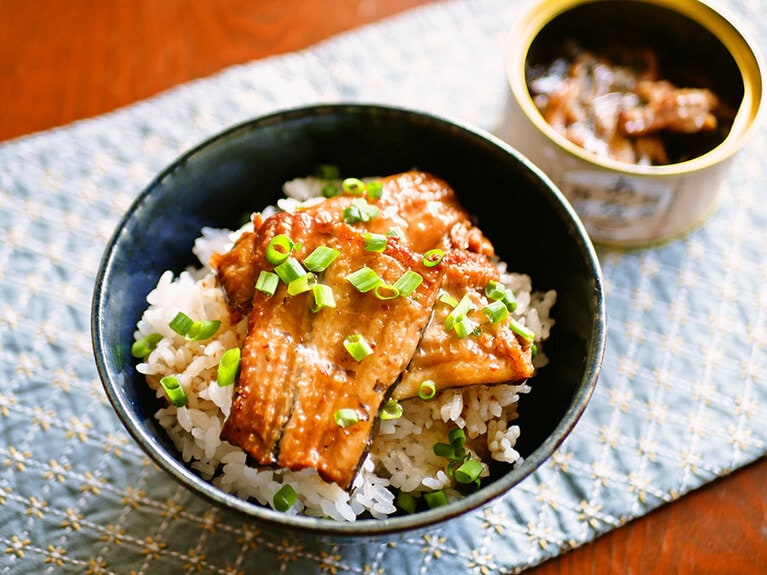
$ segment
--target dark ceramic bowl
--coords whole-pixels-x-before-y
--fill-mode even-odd
[[[430,527],[473,510],[506,493],[545,461],[572,430],[590,398],[600,370],[605,341],[605,315],[600,268],[592,246],[577,216],[558,190],[534,165],[500,140],[478,130],[424,113],[371,105],[323,105],[278,112],[228,129],[178,158],[141,193],[120,222],[107,247],[96,280],[92,313],[92,336],[96,362],[106,393],[123,424],[149,456],[168,474],[199,495],[273,529],[338,539],[387,535]],[[519,407],[522,434],[516,446],[525,459],[520,466],[501,470],[478,491],[460,501],[428,511],[385,519],[366,519],[345,523],[283,514],[219,490],[186,465],[152,414],[161,406],[136,369],[130,351],[134,329],[146,305],[146,297],[166,269],[176,272],[196,263],[191,249],[203,226],[234,227],[244,214],[277,202],[284,181],[312,174],[320,163],[339,165],[343,174],[386,175],[419,167],[447,180],[512,269],[531,274],[535,289],[557,289],[556,323],[545,349],[551,361],[535,378],[532,392],[524,396]]]

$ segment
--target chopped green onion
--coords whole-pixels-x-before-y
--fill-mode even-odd
[[[423,497],[428,507],[431,509],[445,505],[448,503],[447,498],[445,494],[441,489],[437,491],[424,493]]]
[[[454,477],[454,473],[456,468],[460,466],[465,460],[465,458],[455,458],[457,459],[452,459],[446,467],[445,471],[449,477]]]
[[[465,444],[466,440],[466,435],[464,430],[459,427],[451,429],[448,435],[449,440],[451,445],[455,447],[461,447]]]
[[[179,335],[186,336],[194,322],[191,318],[182,312],[178,312],[177,314],[169,324],[170,328]]]
[[[178,407],[184,406],[188,403],[188,399],[183,389],[180,385],[177,378],[172,376],[166,376],[161,379],[160,382],[172,404]]]
[[[303,261],[304,266],[310,271],[319,273],[326,270],[329,265],[340,255],[340,251],[336,249],[323,245],[319,245]]]
[[[357,413],[354,409],[350,408],[343,408],[338,410],[334,414],[334,419],[336,424],[340,427],[345,428],[359,423],[359,417]]]
[[[311,288],[313,293],[315,305],[312,307],[312,311],[316,312],[326,307],[335,308],[336,304],[333,292],[331,287],[325,284],[316,283]]]
[[[369,343],[365,340],[363,336],[359,334],[353,334],[345,337],[343,344],[350,355],[358,362],[363,361],[361,360],[373,353],[373,350]]]
[[[349,224],[363,222],[368,222],[373,219],[378,215],[379,211],[377,207],[369,204],[362,199],[360,201],[356,201],[351,205],[344,209],[343,214],[343,221]]]
[[[445,256],[445,254],[443,250],[436,248],[426,252],[423,256],[422,261],[423,265],[427,267],[435,267],[442,261]]]
[[[407,270],[403,274],[393,285],[399,292],[401,296],[406,297],[410,295],[423,281],[423,277],[418,273],[411,270]]]
[[[278,265],[274,268],[274,272],[287,284],[289,284],[293,281],[306,274],[306,271],[298,260],[293,257],[288,257],[286,261]]]
[[[452,313],[456,316],[465,316],[470,311],[474,309],[472,301],[468,294],[465,294],[458,303],[455,307]]]
[[[466,459],[454,472],[455,479],[458,483],[467,484],[471,483],[477,480],[484,468],[481,462],[474,459]]]
[[[383,183],[379,180],[371,180],[366,184],[367,197],[374,199],[380,199],[383,193]]]
[[[399,419],[403,413],[403,409],[397,400],[392,398],[387,401],[384,405],[379,417],[383,420],[388,420]]]
[[[524,339],[530,342],[534,341],[535,335],[533,331],[524,326],[514,319],[512,318],[509,323],[509,327],[510,327],[512,331]]]
[[[459,301],[454,297],[448,293],[443,291],[438,298],[439,301],[448,305],[454,308],[459,304]]]
[[[193,322],[187,333],[185,335],[186,340],[191,341],[199,341],[207,339],[213,336],[218,330],[222,322],[218,320],[202,320]]]
[[[289,484],[284,484],[275,494],[273,497],[273,505],[275,510],[282,512],[286,512],[294,505],[297,500],[297,495],[295,489]]]
[[[473,308],[473,304],[467,293],[466,293],[454,308],[447,316],[445,319],[445,328],[449,331],[454,329],[454,324],[461,321]]]
[[[344,277],[350,283],[361,293],[366,293],[382,283],[383,281],[378,274],[369,267],[363,266],[362,268]]]
[[[316,174],[317,178],[325,180],[336,180],[340,178],[340,171],[337,165],[331,164],[319,164],[316,170]]]
[[[362,195],[366,188],[365,183],[361,180],[357,178],[347,178],[342,181],[342,188],[344,192],[357,196]]]
[[[131,355],[136,358],[143,358],[147,356],[156,348],[157,344],[162,339],[162,335],[158,333],[152,333],[134,342],[131,347]]]
[[[288,283],[287,290],[288,295],[293,296],[312,290],[313,286],[317,283],[317,278],[315,274],[311,272],[308,272]]]
[[[534,358],[538,355],[538,347],[536,343],[533,343],[531,346],[531,357]]]
[[[479,335],[481,328],[477,322],[465,315],[461,315],[454,319],[452,325],[453,329],[458,337],[462,339],[471,335]]]
[[[294,247],[294,244],[288,236],[284,234],[280,234],[273,237],[267,246],[265,255],[268,262],[275,265],[280,264],[288,259]]]
[[[386,236],[388,237],[403,238],[404,234],[402,230],[398,227],[393,227],[387,232]]]
[[[456,455],[454,446],[446,443],[439,442],[434,444],[433,449],[434,454],[440,457],[444,457],[449,459],[453,459]]]
[[[495,280],[491,280],[485,287],[485,294],[489,299],[494,300],[502,300],[506,295],[506,290],[505,286],[501,283]]]
[[[436,387],[435,383],[431,380],[425,380],[419,385],[418,395],[421,399],[425,400],[429,400],[435,397],[436,393]]]
[[[396,498],[396,506],[398,507],[407,513],[411,514],[415,512],[417,505],[417,498],[410,493],[402,491],[399,491]]]
[[[339,195],[340,191],[335,185],[331,183],[327,183],[322,187],[321,191],[321,195],[326,198],[330,198]]]
[[[514,312],[517,307],[517,302],[514,294],[511,290],[507,290],[505,295],[502,301],[510,312]]]
[[[496,300],[484,307],[482,311],[487,317],[491,323],[496,323],[505,319],[509,316],[509,311],[503,301]]]
[[[381,283],[374,288],[374,294],[377,299],[384,301],[394,299],[400,296],[400,291],[394,286],[389,284]]]
[[[353,204],[343,209],[343,221],[346,223],[351,224],[360,222],[364,221],[362,212],[358,204]]]
[[[255,289],[268,295],[271,296],[275,293],[279,283],[279,276],[275,273],[264,270],[260,271],[260,272],[256,282]]]
[[[182,312],[178,312],[174,319],[169,323],[169,327],[178,334],[183,336],[189,341],[197,341],[210,338],[217,332],[220,326],[221,322],[217,320],[212,320],[194,321],[188,316]]]
[[[219,386],[224,387],[232,385],[235,381],[241,358],[241,350],[238,348],[230,348],[220,357],[217,374],[217,382]]]
[[[363,244],[366,251],[375,252],[382,252],[386,249],[387,241],[386,236],[383,234],[369,232],[365,232],[363,236]]]

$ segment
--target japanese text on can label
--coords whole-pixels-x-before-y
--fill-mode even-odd
[[[577,171],[564,174],[562,191],[568,198],[594,240],[619,241],[636,236],[638,232],[646,236],[648,232],[663,225],[673,197],[674,191],[668,184],[656,181],[617,174],[603,173],[591,171]]]

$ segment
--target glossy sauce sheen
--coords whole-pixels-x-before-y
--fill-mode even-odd
[[[260,464],[296,469],[312,467],[325,479],[348,489],[370,444],[381,405],[392,393],[401,398],[416,394],[422,378],[434,377],[439,389],[452,386],[523,379],[532,375],[529,344],[524,349],[512,333],[491,326],[481,337],[460,339],[446,332],[441,323],[449,307],[436,301],[440,287],[456,294],[474,291],[477,298],[489,279],[498,279],[498,271],[490,259],[494,248],[459,205],[451,188],[442,180],[420,172],[409,172],[384,179],[384,192],[380,200],[369,200],[379,208],[379,216],[364,224],[344,224],[342,210],[358,198],[344,194],[294,213],[280,212],[264,220],[256,214],[253,232],[244,234],[228,253],[215,256],[212,262],[234,312],[248,315],[248,327],[231,411],[220,437],[242,448]],[[301,246],[293,254],[301,261],[320,244],[336,248],[342,253],[317,279],[333,289],[337,307],[311,312],[311,293],[288,296],[283,283],[271,297],[253,289],[260,271],[274,268],[265,260],[266,247],[276,234],[285,234]],[[374,270],[386,283],[393,284],[407,269],[419,273],[424,280],[411,296],[381,301],[370,292],[362,294],[344,278],[364,265]],[[393,226],[403,231],[403,238],[389,237],[383,254],[364,250],[363,232],[387,233]],[[361,334],[372,346],[374,352],[357,363],[343,347],[343,338],[350,334]],[[354,408],[360,422],[343,428],[333,420],[336,410]],[[435,267],[423,266],[422,253],[438,246],[448,255]],[[403,376],[407,385],[400,390],[397,384]]]

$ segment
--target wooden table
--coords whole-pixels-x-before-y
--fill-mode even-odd
[[[304,48],[336,33],[436,0],[339,0],[323,3],[312,0],[0,0],[0,142],[103,113],[148,97],[173,86],[217,72],[227,66]],[[763,459],[622,527],[581,548],[574,550],[529,571],[534,575],[637,574],[762,574],[767,572],[767,459]]]

